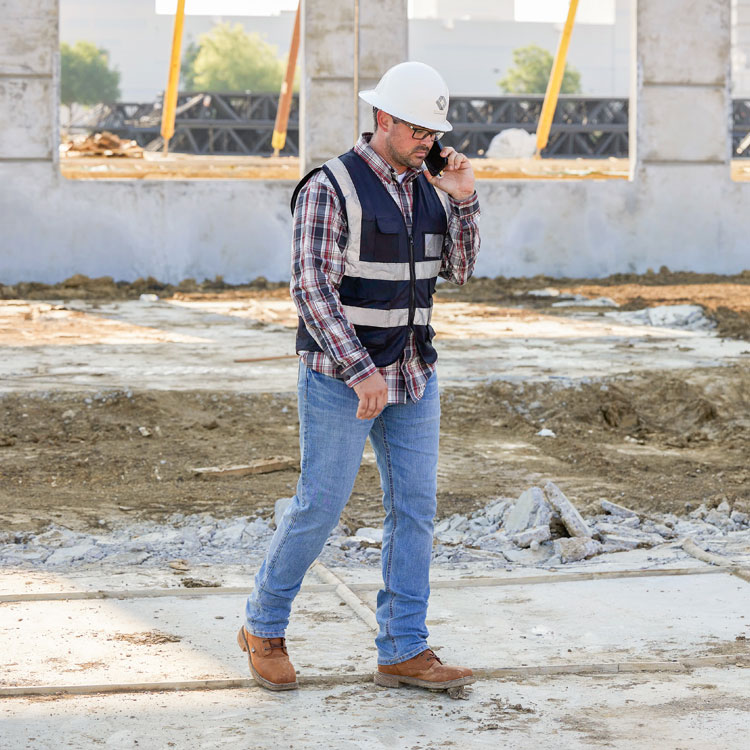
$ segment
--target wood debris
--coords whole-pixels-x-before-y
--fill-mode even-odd
[[[124,140],[109,131],[85,135],[78,135],[60,145],[60,155],[67,157],[91,156],[96,157],[118,157],[143,158],[143,148],[139,146],[135,140]]]
[[[276,456],[265,459],[260,459],[247,464],[192,468],[192,472],[197,476],[240,476],[269,473],[289,469],[299,469],[299,461],[290,457],[284,456]]]

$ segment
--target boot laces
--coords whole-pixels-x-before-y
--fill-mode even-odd
[[[425,653],[426,655],[426,659],[428,663],[433,660],[436,660],[439,664],[443,664],[441,660],[431,649],[427,649]]]
[[[272,638],[268,639],[263,639],[264,646],[264,650],[269,652],[273,652],[275,650],[281,650],[283,654],[288,655],[286,647],[284,638]]]

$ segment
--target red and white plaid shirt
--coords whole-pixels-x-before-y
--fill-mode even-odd
[[[300,352],[301,359],[309,367],[323,374],[341,379],[352,387],[379,370],[387,383],[389,404],[420,400],[435,366],[424,362],[418,352],[412,331],[409,335],[403,354],[397,361],[385,367],[377,368],[347,319],[341,305],[338,289],[345,272],[345,257],[348,233],[342,207],[334,189],[324,172],[320,171],[313,176],[300,192],[294,218],[291,291],[298,312],[310,332],[322,348],[323,352]],[[440,277],[460,285],[465,283],[472,274],[480,243],[478,227],[479,205],[476,193],[464,201],[449,200],[452,210],[443,249]],[[396,171],[369,146],[371,133],[364,133],[353,149],[372,169],[401,210],[410,233],[412,224],[413,182],[421,170],[407,169],[405,177],[399,183]]]

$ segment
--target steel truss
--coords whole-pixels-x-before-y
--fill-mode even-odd
[[[271,140],[278,101],[278,94],[239,92],[216,93],[193,92],[179,94],[175,133],[170,143],[170,151],[206,155],[269,155],[273,152]],[[600,158],[628,156],[628,100],[620,98],[561,96],[554,118],[549,144],[542,155],[549,158]],[[506,96],[492,98],[470,97],[454,97],[450,104],[449,118],[455,129],[444,137],[444,142],[473,157],[485,154],[494,136],[507,128],[519,128],[533,133],[536,129],[543,101],[543,96]],[[133,139],[148,150],[161,150],[163,143],[160,135],[161,101],[151,103],[122,103],[98,105],[72,128],[93,131],[108,130],[123,138]],[[750,99],[738,99],[733,102],[732,152],[734,157],[750,158],[750,147],[737,155],[737,148],[750,131]],[[293,95],[286,146],[280,154],[288,156],[298,156],[299,123],[298,96]]]

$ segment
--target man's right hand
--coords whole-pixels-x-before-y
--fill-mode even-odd
[[[353,388],[359,399],[359,404],[356,417],[363,420],[376,418],[386,406],[388,393],[386,381],[377,370],[375,373],[364,380],[353,386]]]

